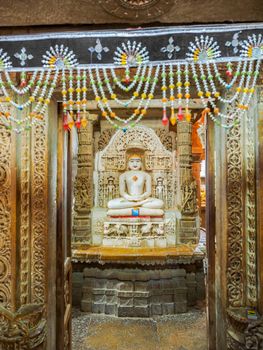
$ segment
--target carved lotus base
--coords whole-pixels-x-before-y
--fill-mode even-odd
[[[165,234],[165,226],[163,218],[145,217],[127,217],[125,218],[109,218],[104,224],[104,235],[102,244],[103,246],[122,247],[167,247],[167,240]]]

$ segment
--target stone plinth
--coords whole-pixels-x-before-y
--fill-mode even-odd
[[[188,289],[186,283],[186,276],[187,274],[185,269],[179,269],[145,270],[141,268],[132,269],[128,268],[118,269],[85,268],[84,271],[84,282],[81,306],[82,311],[115,315],[121,317],[149,317],[159,315],[166,315],[178,313],[182,313],[187,311],[187,299]]]
[[[120,317],[149,317],[157,315],[165,315],[186,312],[188,306],[195,305],[197,301],[205,299],[205,293],[203,267],[203,253],[195,253],[196,246],[186,245],[179,245],[172,248],[126,248],[92,247],[86,250],[73,250],[73,262],[75,271],[83,271],[83,277],[81,307],[82,311],[114,315]]]

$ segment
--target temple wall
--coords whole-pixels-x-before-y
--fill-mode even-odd
[[[23,327],[30,337],[30,346],[42,346],[48,332],[47,323],[47,318],[51,317],[52,311],[48,306],[49,298],[49,282],[52,278],[52,270],[49,263],[54,260],[49,243],[56,231],[49,226],[51,214],[50,203],[50,193],[49,181],[53,166],[49,157],[48,137],[49,131],[49,122],[46,118],[40,125],[33,126],[32,130],[23,132],[18,135],[0,125],[0,229],[0,319],[1,349],[7,347],[11,349],[23,344],[24,336],[23,331],[17,337],[15,333],[11,334],[4,324],[12,322],[11,316],[16,317],[20,312],[24,315],[17,319],[17,327]],[[34,333],[34,326],[39,332]],[[51,116],[53,111],[51,105],[50,110]],[[50,324],[54,321],[49,318]]]

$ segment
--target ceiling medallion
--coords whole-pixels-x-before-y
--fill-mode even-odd
[[[140,9],[148,7],[155,5],[159,2],[161,2],[158,0],[120,0],[121,5],[130,9]]]
[[[116,17],[136,21],[141,20],[145,21],[153,19],[161,16],[165,13],[171,9],[175,2],[172,0],[100,0],[100,4],[107,12]]]

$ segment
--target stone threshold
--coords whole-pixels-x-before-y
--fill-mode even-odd
[[[124,263],[152,263],[156,264],[173,263],[183,263],[187,264],[202,260],[204,258],[204,254],[199,251],[196,251],[196,245],[186,245],[182,244],[174,247],[158,248],[139,248],[129,247],[125,248],[113,247],[81,247],[72,250],[72,262],[88,262],[109,263],[113,262]]]

